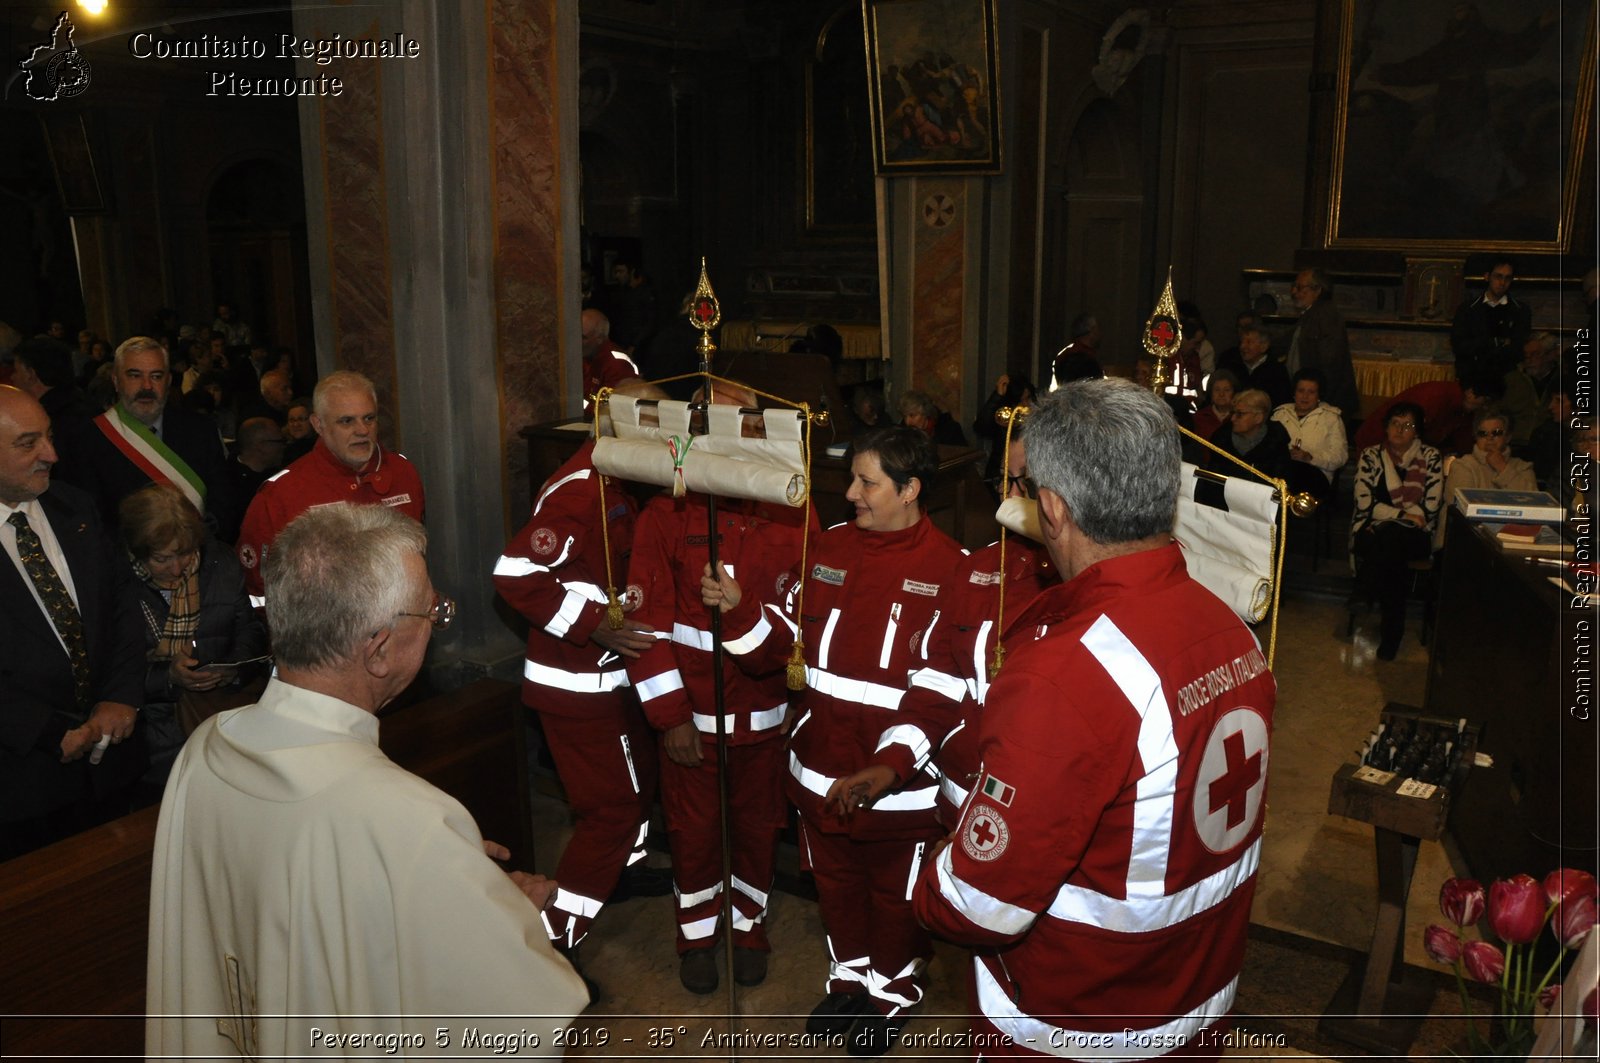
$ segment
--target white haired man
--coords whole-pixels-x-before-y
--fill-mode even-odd
[[[425,498],[419,473],[404,455],[384,449],[378,439],[378,412],[374,385],[366,376],[350,371],[338,371],[320,380],[314,392],[311,421],[318,438],[310,452],[262,484],[247,509],[237,543],[238,557],[246,575],[246,587],[258,606],[263,592],[262,566],[278,533],[296,517],[312,507],[334,502],[383,505],[422,522],[425,514]]]
[[[306,513],[283,529],[267,567],[268,613],[278,670],[257,704],[215,716],[198,728],[175,763],[162,805],[154,850],[147,988],[146,1051],[151,1057],[295,1057],[351,1049],[446,1053],[468,1024],[486,1038],[540,1032],[537,1046],[518,1041],[518,1052],[560,1056],[550,1041],[587,1004],[584,984],[548,943],[539,915],[556,885],[540,876],[503,872],[485,854],[510,855],[485,839],[459,802],[391,762],[379,749],[377,711],[407,687],[420,667],[433,630],[448,625],[455,606],[434,592],[425,561],[426,534],[416,521],[382,506],[327,505]]]

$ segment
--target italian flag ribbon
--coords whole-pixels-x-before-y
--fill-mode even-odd
[[[207,488],[197,473],[147,426],[130,415],[119,402],[94,420],[95,425],[120,452],[154,481],[168,483],[178,488],[199,511],[203,512]]]

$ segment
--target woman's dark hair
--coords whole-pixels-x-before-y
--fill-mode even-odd
[[[1318,368],[1313,366],[1302,368],[1294,374],[1292,383],[1297,384],[1302,381],[1309,381],[1317,385],[1319,397],[1327,391],[1327,376]]]
[[[1411,418],[1419,437],[1425,432],[1424,412],[1421,405],[1408,401],[1394,403],[1389,409],[1384,420],[1385,430],[1392,420],[1399,416],[1409,415]]]
[[[904,489],[913,477],[919,481],[924,492],[930,489],[938,467],[937,448],[928,435],[918,429],[900,425],[893,425],[870,429],[857,435],[852,442],[847,460],[852,461],[857,454],[875,453],[884,472],[895,484],[898,489]]]

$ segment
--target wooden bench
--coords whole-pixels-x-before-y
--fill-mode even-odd
[[[70,1057],[142,1055],[151,859],[159,808],[151,807],[0,865],[0,941],[5,942],[0,971],[0,1009],[6,1016],[1,1034],[7,1055]],[[473,812],[484,834],[512,848],[515,866],[532,870],[534,853],[521,746],[518,691],[512,684],[486,679],[383,716],[379,744],[393,760],[458,798]]]

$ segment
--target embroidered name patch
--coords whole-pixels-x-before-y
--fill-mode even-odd
[[[409,504],[412,499],[408,492],[387,497],[382,500],[382,504],[386,506],[393,507]]]
[[[837,586],[842,586],[848,571],[828,567],[817,563],[811,571],[811,577],[815,580]]]
[[[969,582],[978,585],[998,585],[1001,581],[1001,575],[999,571],[989,572],[981,572],[973,571],[969,577]]]
[[[966,819],[961,838],[962,850],[972,859],[978,861],[992,861],[1002,855],[1009,843],[1009,829],[997,811],[988,805],[978,801],[973,805]]]
[[[904,591],[930,597],[937,597],[940,589],[938,584],[932,584],[906,579],[901,586]]]

